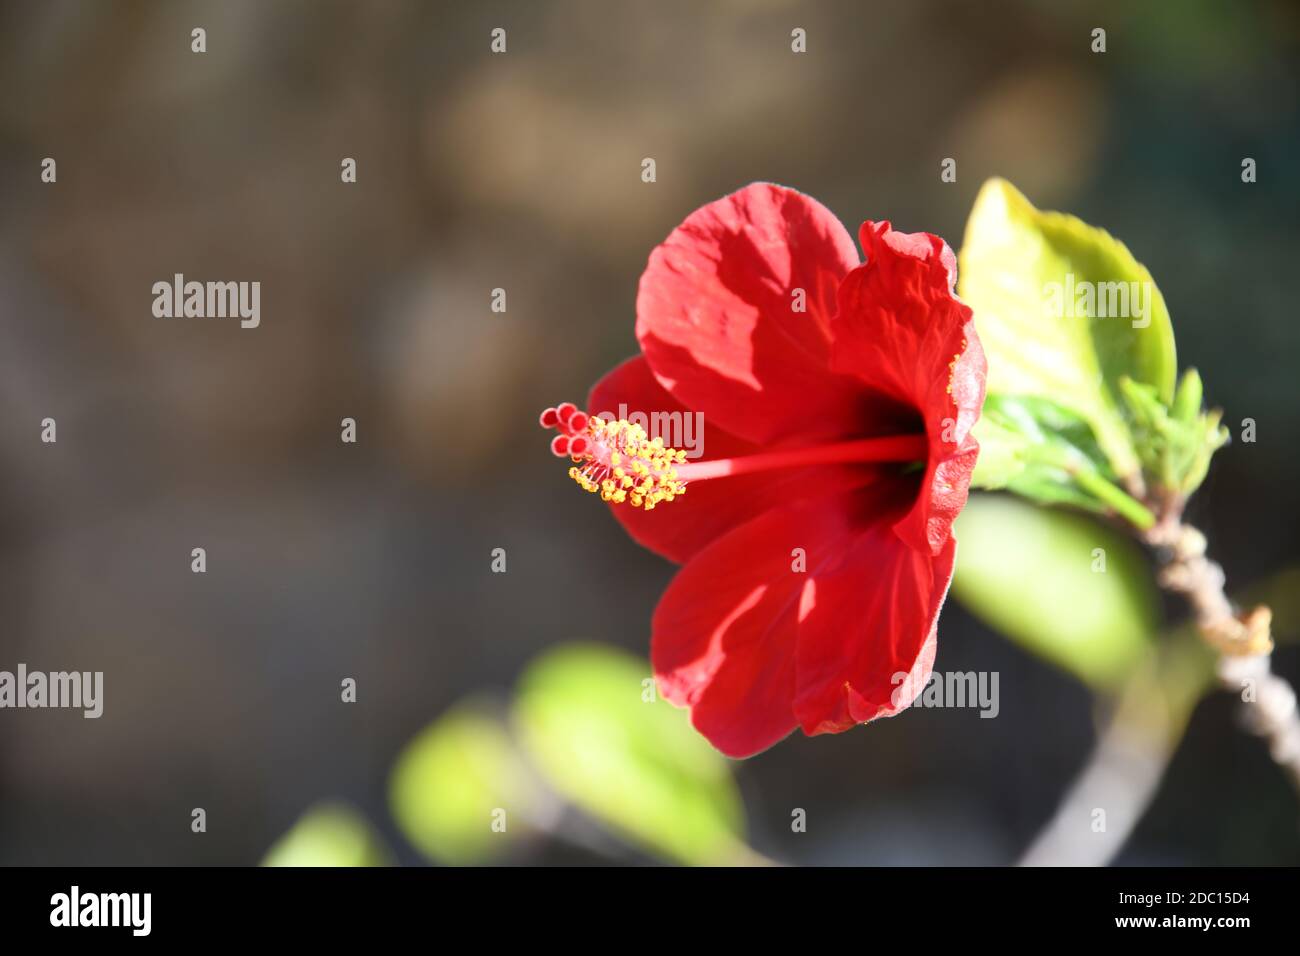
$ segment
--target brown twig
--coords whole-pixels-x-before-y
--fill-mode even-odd
[[[1266,741],[1273,760],[1285,771],[1296,790],[1300,793],[1300,713],[1297,709],[1295,692],[1286,680],[1271,671],[1272,636],[1271,631],[1272,612],[1262,604],[1247,612],[1238,612],[1224,593],[1225,575],[1220,565],[1206,557],[1206,537],[1197,529],[1182,522],[1174,513],[1146,533],[1146,542],[1157,549],[1162,563],[1158,577],[1161,587],[1184,596],[1192,608],[1198,630],[1205,642],[1219,654],[1217,669],[1219,683],[1227,690],[1242,695],[1246,728]]]

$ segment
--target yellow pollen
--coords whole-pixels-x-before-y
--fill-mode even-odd
[[[961,345],[961,351],[955,354],[949,364],[949,378],[946,390],[947,395],[952,393],[952,379],[955,372],[955,368],[967,346],[968,342],[964,339]]]
[[[678,478],[675,466],[686,462],[686,451],[666,447],[660,438],[650,439],[642,427],[625,420],[611,422],[592,416],[583,434],[588,441],[582,454],[570,457],[574,465],[568,474],[583,490],[597,494],[605,501],[617,504],[626,503],[649,511],[662,502],[668,502],[685,493],[686,483]]]

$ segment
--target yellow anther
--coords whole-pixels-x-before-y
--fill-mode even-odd
[[[609,422],[593,416],[586,430],[588,442],[583,454],[573,457],[574,466],[569,471],[570,477],[586,491],[599,494],[603,501],[625,503],[651,510],[659,503],[672,500],[685,492],[685,483],[679,479],[675,466],[686,462],[686,451],[666,447],[661,438],[649,439],[643,427],[625,420]]]

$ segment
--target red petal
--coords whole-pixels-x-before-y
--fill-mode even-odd
[[[713,424],[748,441],[764,444],[799,433],[807,440],[861,433],[861,390],[854,382],[829,374],[830,326],[838,283],[859,262],[852,238],[832,214],[813,199],[778,185],[756,183],[694,212],[651,255],[638,290],[636,332],[643,351],[660,383],[684,406],[702,411]],[[793,311],[795,289],[804,289],[806,312]]]
[[[953,294],[956,266],[954,254],[940,238],[925,233],[905,234],[893,231],[888,223],[866,222],[859,235],[868,261],[848,275],[839,289],[838,312],[833,322],[833,367],[920,411],[930,442],[925,489],[909,513],[901,519],[897,531],[908,542],[937,556],[946,546],[952,522],[964,505],[979,446],[970,434],[983,403],[986,365],[969,309]]]
[[[673,703],[690,707],[692,724],[718,749],[733,757],[749,756],[774,744],[797,726],[792,706],[796,689],[795,657],[798,602],[811,574],[794,570],[793,549],[803,547],[810,572],[814,561],[837,553],[854,532],[849,514],[838,499],[817,499],[772,510],[724,535],[698,554],[677,575],[659,603],[653,619],[652,660],[662,695]]]
[[[683,563],[720,536],[773,507],[799,498],[830,494],[872,480],[870,468],[846,466],[823,466],[781,470],[692,483],[683,495],[648,512],[626,504],[610,505],[612,512],[636,541],[673,561]],[[637,356],[617,366],[592,388],[587,407],[590,414],[617,419],[639,411],[651,422],[668,421],[679,434],[675,436],[650,427],[651,437],[662,437],[669,446],[689,435],[703,454],[688,460],[699,461],[755,454],[759,449],[705,421],[702,432],[696,428],[696,418],[657,383],[645,358]]]
[[[813,570],[801,600],[797,660],[798,688],[793,709],[806,734],[842,731],[863,722],[892,715],[910,705],[929,679],[935,656],[937,619],[951,579],[956,545],[950,536],[936,556],[914,549],[898,538],[892,521],[910,500],[910,492],[897,483],[882,483],[855,493],[850,506],[857,515],[876,517],[833,562]]]

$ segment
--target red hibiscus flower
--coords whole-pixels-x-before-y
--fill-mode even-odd
[[[826,208],[805,195],[779,186],[757,183],[697,210],[651,254],[638,293],[636,334],[643,353],[612,370],[590,393],[587,413],[568,403],[542,412],[542,425],[559,429],[551,450],[572,460],[571,477],[606,500],[633,539],[683,566],[653,615],[652,662],[662,695],[690,711],[693,725],[724,753],[741,758],[762,751],[800,725],[807,735],[839,731],[907,708],[929,678],[935,655],[937,618],[951,579],[956,548],[950,526],[964,504],[979,446],[969,434],[983,403],[985,364],[968,308],[954,297],[955,257],[935,235],[896,233],[887,222],[864,222],[859,235],[866,261],[861,264],[851,236]],[[697,460],[652,431],[700,420]]]

